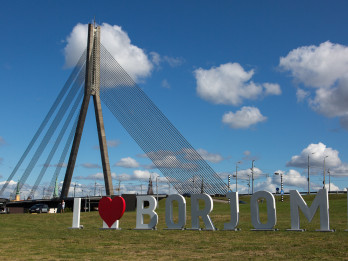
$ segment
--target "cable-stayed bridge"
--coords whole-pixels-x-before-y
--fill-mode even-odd
[[[90,99],[92,96],[93,100],[105,185],[106,195],[113,195],[113,190],[101,104],[101,100],[154,164],[180,194],[204,192],[210,194],[224,194],[228,190],[227,186],[222,180],[141,89],[100,42],[100,27],[90,24],[89,27],[87,48],[81,56],[72,72],[37,131],[0,191],[0,198],[10,182],[16,175],[20,175],[18,188],[21,189],[29,177],[37,177],[29,195],[31,198],[46,174],[48,167],[52,166],[52,159],[58,153],[59,160],[51,179],[46,193],[52,196],[55,182],[61,178],[65,168],[64,182],[60,197],[65,199],[68,195]],[[40,160],[45,160],[39,174],[34,174],[33,170]],[[46,158],[41,159],[45,150],[48,154]],[[68,165],[63,165],[68,159]],[[21,165],[28,162],[26,167]]]

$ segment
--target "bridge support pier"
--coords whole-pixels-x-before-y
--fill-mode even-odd
[[[96,121],[98,132],[99,145],[100,149],[103,170],[105,185],[106,195],[109,196],[113,195],[113,190],[107,146],[105,131],[99,94],[100,86],[100,27],[95,27],[91,24],[88,24],[88,31],[87,56],[86,63],[85,91],[83,100],[72,146],[60,198],[64,198],[68,197],[69,190],[74,169],[78,152],[88,108],[91,96],[93,96],[93,100],[94,104]]]

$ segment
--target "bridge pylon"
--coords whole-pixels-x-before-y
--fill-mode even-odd
[[[109,160],[107,148],[106,138],[101,106],[100,97],[100,26],[95,26],[92,24],[88,24],[88,34],[86,66],[85,83],[84,96],[79,116],[74,138],[70,154],[62,189],[60,197],[64,198],[68,197],[69,190],[77,156],[82,135],[85,121],[90,100],[91,95],[92,96],[94,105],[96,121],[98,133],[99,145],[101,156],[105,185],[106,195],[109,196],[113,195],[113,190]]]

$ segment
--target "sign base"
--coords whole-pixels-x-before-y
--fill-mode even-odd
[[[119,228],[119,220],[116,220],[110,228],[103,220],[103,227],[99,229],[102,230],[121,230],[121,228]]]
[[[335,232],[335,230],[333,229],[326,230],[322,230],[318,229],[320,230],[314,230],[317,232]]]
[[[280,231],[277,229],[251,229],[251,231]]]
[[[81,225],[78,227],[70,227],[67,229],[83,229],[84,227],[85,226]]]
[[[157,227],[153,228],[135,228],[132,230],[157,230]]]
[[[223,229],[223,231],[241,231],[241,229],[239,228],[236,228],[232,229]]]
[[[305,229],[286,229],[286,231],[291,231],[300,232],[304,232],[307,230]]]

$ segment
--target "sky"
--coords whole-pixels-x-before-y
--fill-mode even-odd
[[[86,45],[87,24],[95,21],[101,28],[102,43],[129,74],[182,134],[227,184],[227,177],[238,172],[238,193],[249,193],[252,189],[249,185],[250,169],[254,160],[254,191],[263,190],[274,192],[280,187],[280,176],[273,173],[282,173],[285,193],[293,188],[306,193],[309,157],[311,192],[323,188],[324,162],[326,187],[334,191],[348,188],[348,148],[346,144],[348,125],[348,39],[346,32],[348,3],[344,1],[129,1],[102,1],[93,1],[6,1],[0,11],[3,26],[0,47],[0,73],[2,93],[0,107],[0,187],[8,178],[71,72],[73,67]],[[176,193],[158,170],[149,167],[151,162],[104,105],[103,112],[114,187],[121,187],[121,193],[145,193],[149,176],[159,176],[159,193]],[[102,193],[103,181],[97,134],[93,112],[89,109],[72,183],[79,195],[93,194],[95,189]],[[44,162],[44,158],[40,160],[23,187],[22,196],[26,197]],[[28,163],[24,162],[5,194],[9,196]],[[47,176],[39,187],[38,198],[51,178]],[[236,191],[235,178],[231,177],[231,190]],[[63,181],[62,173],[59,182]]]

